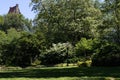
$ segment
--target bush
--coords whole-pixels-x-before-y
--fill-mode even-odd
[[[90,67],[91,65],[91,60],[83,62],[79,61],[77,63],[78,67]]]
[[[101,47],[96,54],[93,55],[92,62],[92,66],[120,66],[120,47],[116,45],[112,44],[105,44],[107,45],[101,46]]]
[[[76,57],[85,57],[83,58],[87,60],[91,58],[91,54],[92,56],[99,44],[99,40],[95,39],[91,39],[81,38],[81,39],[75,46],[75,51]]]
[[[33,66],[40,65],[41,61],[37,59],[32,63]]]
[[[30,66],[32,63],[39,64],[40,62],[34,60],[38,59],[39,54],[41,53],[44,47],[43,45],[45,44],[44,38],[41,36],[37,34],[33,34],[25,32],[20,34],[22,35],[18,38],[14,37],[16,38],[12,37],[15,39],[10,39],[9,43],[2,46],[3,50],[2,51],[1,59],[2,59],[1,61],[2,65],[12,66],[16,66],[25,67]]]
[[[69,61],[67,62],[71,63],[78,63],[76,62],[81,60],[81,58],[75,57],[74,57],[67,60]],[[66,62],[68,61],[64,61]]]
[[[80,67],[86,67],[87,66],[86,63],[81,62],[77,62],[77,66]]]
[[[87,53],[90,53],[92,49],[93,41],[92,39],[81,38],[81,40],[75,45],[76,47],[75,48],[77,57],[78,56],[83,56],[85,57],[90,54]]]
[[[65,63],[63,62],[66,61],[66,58],[67,60],[72,53],[71,49],[72,51],[72,45],[69,43],[59,43],[57,44],[53,44],[53,46],[49,49],[47,49],[44,53],[40,55],[40,59],[42,63],[43,64],[48,65],[52,65],[61,63]]]

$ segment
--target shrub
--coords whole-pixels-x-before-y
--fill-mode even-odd
[[[77,63],[78,67],[90,67],[91,65],[91,60],[83,62],[79,61]]]
[[[72,51],[72,45],[69,43],[59,43],[57,44],[53,44],[53,46],[49,49],[47,49],[44,53],[40,55],[40,59],[42,62],[42,64],[47,64],[45,65],[49,64],[47,65],[51,64],[53,65],[56,64],[63,63],[66,59],[70,58],[69,57],[72,53],[71,49]]]
[[[120,66],[120,47],[114,44],[108,44],[101,46],[101,47],[96,54],[93,55],[92,62],[92,66]]]
[[[75,45],[76,47],[75,46],[76,54],[82,56],[87,55],[87,52],[85,51],[90,51],[92,49],[92,45],[93,43],[92,39],[88,39],[88,40],[85,38],[81,38],[81,40]],[[81,54],[80,55],[80,53],[81,53]]]
[[[7,44],[2,46],[3,49],[1,58],[2,60],[1,62],[3,65],[14,66],[26,67],[31,65],[31,64],[35,62],[35,64],[36,64],[35,60],[38,59],[39,54],[41,53],[44,47],[45,46],[43,46],[45,42],[43,37],[37,34],[33,34],[25,32],[20,34],[22,35],[18,38],[15,37],[12,41],[10,38],[9,44]],[[38,65],[38,62],[37,63]]]
[[[41,61],[37,59],[31,64],[34,66],[42,64],[41,63]]]
[[[75,46],[75,53],[77,57],[82,57],[86,60],[91,58],[91,56],[94,52],[98,43],[100,42],[96,40],[98,39],[91,39],[81,38],[81,39]]]
[[[84,62],[80,64],[77,65],[80,67],[89,67],[86,65],[88,64]]]

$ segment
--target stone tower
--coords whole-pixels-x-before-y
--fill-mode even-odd
[[[9,12],[8,10],[8,14],[13,13],[17,14],[21,14],[19,7],[19,5],[17,3],[16,6],[10,7]]]

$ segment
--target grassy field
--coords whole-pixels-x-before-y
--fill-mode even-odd
[[[74,67],[67,67],[69,68],[65,67],[45,67],[47,68],[33,69],[27,69],[17,70],[13,70],[3,71],[5,70],[0,71],[0,80],[120,80],[120,67],[103,67],[105,68],[99,67],[80,67],[82,68]]]

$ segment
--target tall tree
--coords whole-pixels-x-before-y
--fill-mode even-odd
[[[4,19],[3,16],[0,16],[0,28],[1,30],[4,23]]]
[[[8,14],[3,16],[4,22],[4,24],[2,26],[2,30],[6,31],[11,28],[15,28],[17,31],[26,30],[30,30],[32,25],[32,22],[30,20],[26,19],[25,18],[24,16],[20,14],[16,14],[12,13],[13,14]]]
[[[120,39],[119,41],[120,35],[120,4],[119,6],[120,2],[119,0],[105,0],[102,8],[103,16],[103,26],[101,26],[101,30],[102,38],[103,40],[103,38],[113,42],[119,43],[120,45]]]
[[[78,41],[79,41],[81,37],[84,37],[89,38],[98,36],[97,27],[97,26],[101,24],[100,19],[99,19],[101,14],[100,10],[96,8],[95,8],[93,0],[32,0],[33,8],[34,11],[37,11],[38,15],[36,19],[35,20],[36,25],[39,26],[40,30],[44,32],[45,33],[47,38],[50,41],[48,42],[52,41],[56,43],[59,42],[64,42],[69,41],[73,43],[74,44]]]

